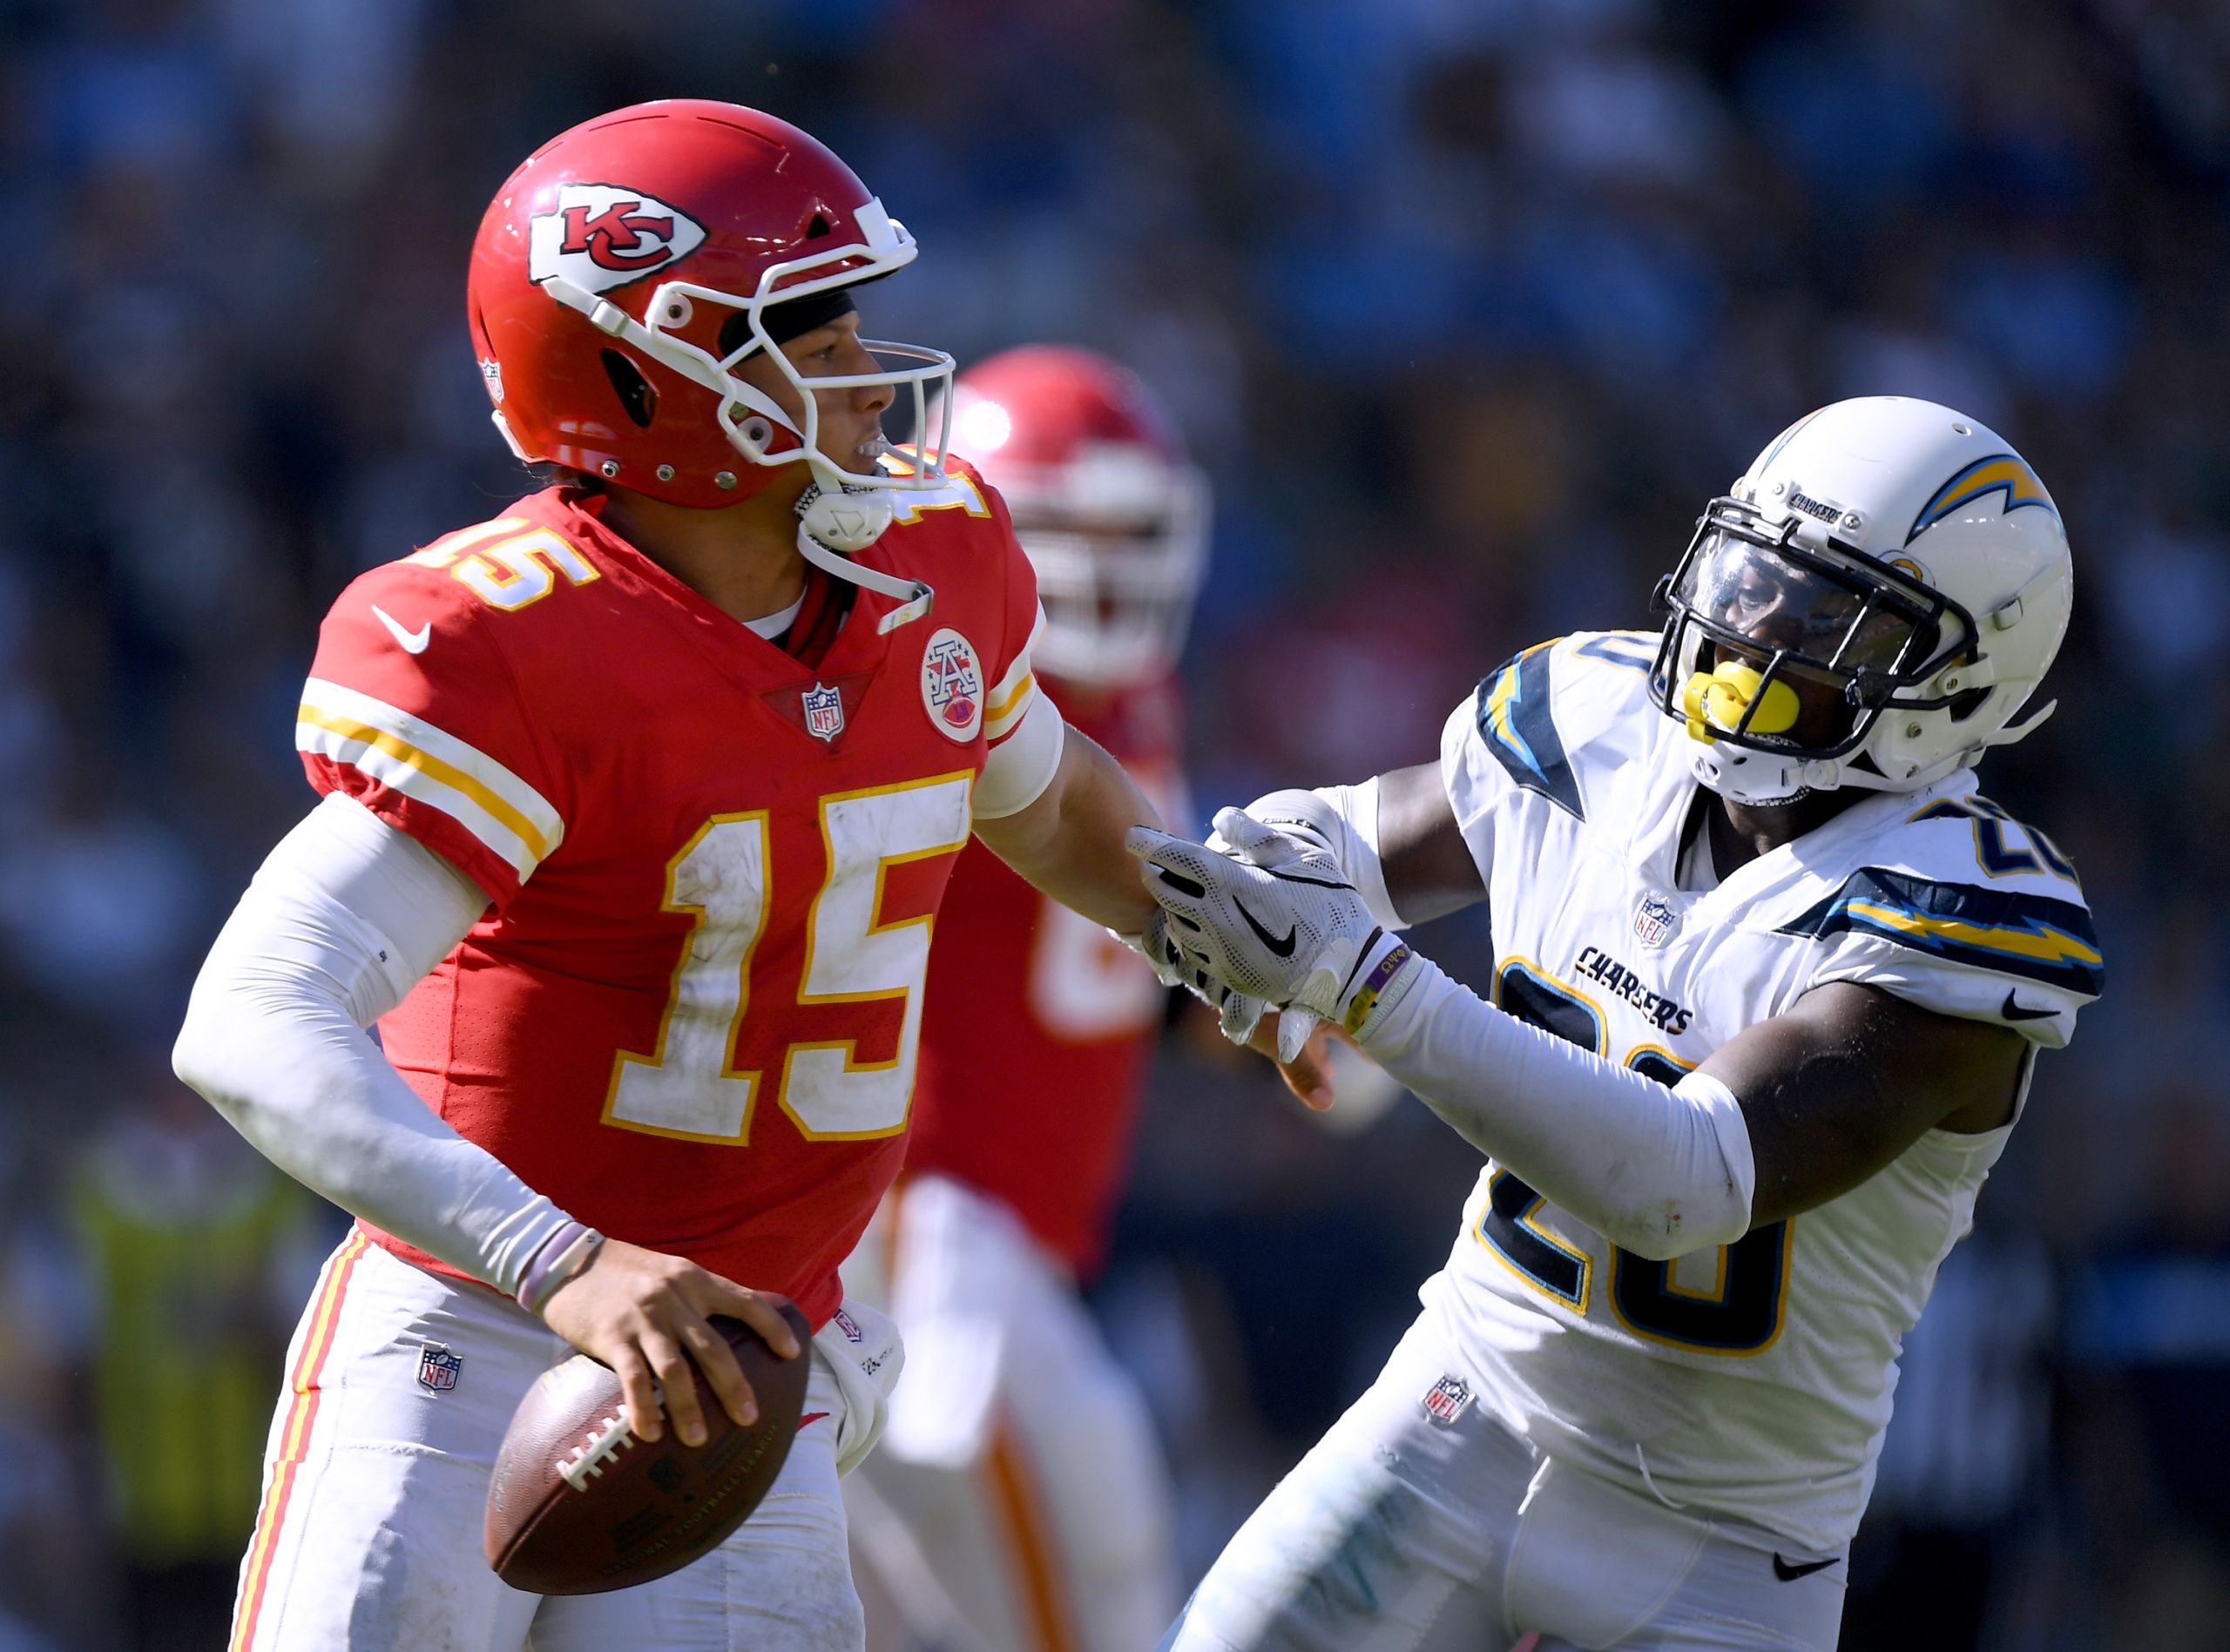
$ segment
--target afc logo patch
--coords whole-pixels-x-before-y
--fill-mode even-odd
[[[690,254],[705,240],[705,228],[686,214],[645,192],[612,185],[569,183],[558,186],[553,210],[532,216],[530,227],[529,275],[537,286],[559,275],[592,294],[600,294],[642,278]]]
[[[1421,1403],[1428,1416],[1437,1424],[1447,1426],[1456,1422],[1472,1402],[1474,1394],[1465,1379],[1451,1375],[1442,1375],[1423,1396]]]
[[[453,1391],[457,1385],[462,1367],[462,1359],[444,1345],[429,1344],[422,1348],[417,1372],[417,1382],[430,1392],[443,1392]]]
[[[1635,909],[1632,927],[1634,935],[1645,947],[1661,947],[1679,928],[1679,916],[1671,901],[1659,893],[1649,892],[1641,897]]]
[[[947,737],[963,745],[974,740],[982,725],[985,689],[982,668],[973,645],[957,631],[943,627],[929,637],[922,657],[922,686],[924,705],[933,724]]]
[[[804,721],[807,732],[825,742],[833,741],[844,727],[844,714],[841,689],[824,687],[818,683],[801,695]]]

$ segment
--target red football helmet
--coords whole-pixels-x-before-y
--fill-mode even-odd
[[[907,364],[873,374],[802,379],[781,353],[767,311],[891,273],[914,260],[916,244],[838,158],[804,131],[757,110],[707,100],[670,100],[625,108],[568,130],[530,156],[502,186],[483,219],[474,246],[469,287],[470,327],[498,427],[521,460],[557,462],[676,504],[706,509],[732,503],[768,484],[774,467],[803,459],[828,494],[866,488],[935,488],[946,481],[939,467],[869,477],[844,472],[818,453],[815,391],[885,383],[912,387],[917,437],[925,431],[929,388],[950,379],[952,357],[920,347],[868,341],[868,350]],[[762,349],[800,391],[803,427],[731,369]]]
[[[955,382],[949,438],[1005,496],[1019,540],[1036,570],[1048,625],[1033,652],[1033,664],[1048,676],[1093,686],[1121,686],[1148,679],[1174,666],[1206,567],[1210,496],[1206,476],[1189,462],[1160,406],[1134,374],[1098,354],[1071,347],[1038,345],[1010,349],[970,368]]]

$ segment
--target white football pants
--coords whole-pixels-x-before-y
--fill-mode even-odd
[[[1066,1273],[1004,1206],[943,1177],[906,1179],[888,1198],[845,1271],[848,1288],[888,1305],[904,1336],[909,1360],[876,1453],[845,1486],[873,1652],[936,1646],[942,1652],[1149,1652],[1177,1603],[1171,1497],[1156,1436],[1139,1392],[1107,1349]]]
[[[1439,1388],[1437,1418],[1424,1401],[1459,1370],[1429,1311],[1410,1328],[1375,1382],[1278,1487],[1231,1541],[1162,1644],[1163,1652],[1507,1652],[1522,1642],[1542,1652],[1828,1652],[1836,1645],[1847,1561],[1787,1553],[1777,1566],[1771,1535],[1752,1527],[1679,1513],[1536,1453],[1490,1417],[1466,1387]]]
[[[287,1353],[287,1379],[266,1451],[262,1500],[237,1596],[230,1652],[859,1652],[862,1613],[850,1578],[839,1472],[874,1440],[882,1394],[903,1359],[894,1329],[878,1311],[847,1305],[857,1348],[834,1321],[814,1338],[803,1424],[766,1500],[721,1547],[663,1581],[605,1595],[543,1598],[503,1585],[483,1559],[484,1500],[499,1444],[518,1402],[536,1378],[575,1352],[537,1318],[493,1292],[438,1277],[400,1261],[353,1231],[328,1263]]]

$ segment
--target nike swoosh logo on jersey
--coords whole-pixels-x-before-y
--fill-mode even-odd
[[[814,1422],[827,1417],[831,1413],[825,1411],[808,1412],[802,1414],[797,1426],[799,1432]]]
[[[1775,1574],[1781,1580],[1786,1581],[1794,1581],[1836,1564],[1836,1557],[1799,1564],[1791,1564],[1775,1552],[1773,1558]]]
[[[2009,991],[2001,1010],[2003,1019],[2008,1022],[2019,1022],[2053,1018],[2059,1011],[2051,1008],[2037,1008],[2018,1005],[2014,992]]]
[[[422,652],[430,642],[430,621],[423,623],[415,632],[405,630],[399,622],[375,603],[371,605],[371,611],[382,624],[395,641],[405,651],[416,655]]]
[[[1296,947],[1297,926],[1290,927],[1282,938],[1275,936],[1255,919],[1244,905],[1234,898],[1233,905],[1254,934],[1273,954],[1281,959],[1290,957]]]

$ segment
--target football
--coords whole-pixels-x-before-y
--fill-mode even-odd
[[[618,1378],[607,1367],[582,1353],[546,1372],[522,1399],[499,1448],[486,1509],[484,1539],[488,1563],[507,1584],[544,1595],[587,1594],[628,1588],[668,1574],[714,1548],[756,1507],[780,1470],[800,1424],[811,1357],[808,1321],[791,1302],[770,1297],[790,1324],[802,1348],[797,1359],[783,1360],[741,1321],[718,1316],[710,1321],[729,1342],[755,1397],[760,1415],[753,1426],[739,1427],[730,1419],[701,1372],[693,1371],[708,1435],[702,1446],[686,1446],[669,1426],[656,1442],[641,1441],[625,1422]]]

